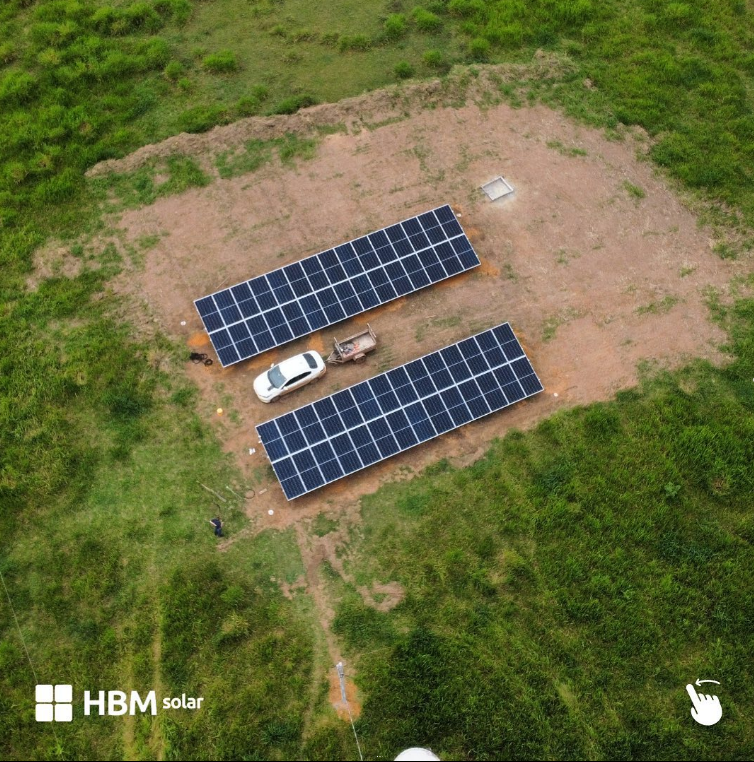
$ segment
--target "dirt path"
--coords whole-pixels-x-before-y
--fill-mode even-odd
[[[246,505],[253,527],[239,542],[266,528],[295,525],[306,572],[307,591],[313,596],[332,665],[342,657],[332,631],[333,606],[319,572],[328,547],[305,530],[302,520],[334,510],[358,522],[360,498],[387,481],[407,478],[442,457],[464,466],[483,454],[492,440],[514,427],[527,428],[562,408],[612,398],[617,390],[635,385],[640,362],[671,368],[699,355],[719,362],[724,333],[709,320],[706,302],[709,287],[725,292],[732,278],[750,265],[720,260],[712,251],[712,241],[649,163],[636,157],[647,145],[632,138],[614,143],[544,107],[513,109],[504,104],[483,108],[473,105],[426,109],[426,101],[409,114],[405,92],[388,91],[274,120],[250,120],[200,136],[180,136],[96,171],[132,169],[150,158],[180,149],[211,154],[253,136],[308,129],[312,123],[344,123],[347,130],[324,137],[314,158],[293,167],[274,162],[252,174],[214,183],[124,214],[118,225],[128,242],[159,235],[159,242],[145,254],[143,270],[124,273],[116,287],[143,303],[163,331],[184,341],[188,349],[213,353],[192,303],[193,299],[446,202],[452,205],[481,258],[482,267],[228,369],[186,364],[186,373],[200,388],[199,414],[211,422],[258,495]],[[503,321],[511,321],[547,390],[543,394],[288,503],[268,466],[254,429],[256,424]],[[332,367],[322,381],[269,408],[254,398],[251,381],[272,363],[310,347],[325,353],[335,336],[344,337],[370,321],[379,338],[378,350],[363,366]],[[478,187],[501,173],[516,187],[515,197],[491,204]],[[400,600],[401,590],[389,585],[360,591],[369,604],[389,607]],[[424,91],[442,103],[445,96],[429,82]],[[331,685],[335,700],[341,695],[336,680]]]

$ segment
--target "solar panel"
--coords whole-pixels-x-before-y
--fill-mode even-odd
[[[224,368],[322,328],[477,266],[481,263],[448,204],[388,227],[197,300],[195,305]]]
[[[286,496],[290,500],[447,432],[542,391],[543,386],[507,322],[257,426],[257,431]]]

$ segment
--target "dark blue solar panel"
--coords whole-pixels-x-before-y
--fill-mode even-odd
[[[522,348],[508,325],[504,324],[411,362],[258,426],[257,430],[286,495],[289,500],[418,444],[540,392],[543,388]]]
[[[479,265],[479,260],[450,207],[446,205],[357,239],[196,300],[196,307],[223,366],[244,360],[269,349]],[[220,329],[229,329],[245,322],[250,334],[239,331],[221,334]],[[231,337],[230,344],[216,344],[215,338]],[[264,317],[262,322],[251,325],[249,318]]]
[[[383,459],[395,454],[400,451],[400,447],[393,435],[376,440],[376,444],[381,454]]]
[[[213,312],[203,317],[203,320],[206,330],[210,333],[222,327],[224,324],[222,317],[218,312]]]
[[[322,419],[322,424],[325,431],[329,436],[333,436],[343,431],[345,427],[339,415],[335,415],[330,417]]]

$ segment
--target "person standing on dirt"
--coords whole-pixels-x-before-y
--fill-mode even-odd
[[[216,517],[208,521],[214,528],[214,533],[216,537],[223,537],[222,530],[223,522],[220,517]]]

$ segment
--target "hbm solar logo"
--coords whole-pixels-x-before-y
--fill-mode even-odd
[[[157,715],[158,703],[155,690],[149,691],[143,699],[137,691],[124,692],[116,691],[98,691],[94,699],[90,691],[84,691],[84,715],[90,716],[94,708],[99,715],[121,716],[127,714],[132,716],[139,712]],[[36,722],[71,722],[73,718],[73,690],[71,685],[38,684],[35,691],[36,705]],[[163,710],[178,709],[200,710],[204,697],[192,697],[182,693],[182,697],[164,697],[160,705]]]
[[[35,696],[36,700],[36,721],[41,722],[72,722],[72,685],[60,685],[42,684],[36,686]]]

